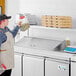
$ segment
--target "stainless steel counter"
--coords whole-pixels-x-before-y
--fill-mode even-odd
[[[49,39],[36,38],[30,37],[31,38],[25,37],[23,38],[19,41],[20,42],[15,43],[14,49],[16,53],[17,52],[22,53],[35,55],[47,57],[51,57],[55,58],[53,57],[60,59],[69,60],[70,57],[72,60],[76,60],[76,58],[75,54],[66,53],[62,50],[59,50],[59,51],[55,49],[64,41],[53,40]]]

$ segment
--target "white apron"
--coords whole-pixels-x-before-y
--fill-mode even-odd
[[[0,71],[2,72],[6,70],[11,69],[14,67],[14,40],[13,35],[9,32],[4,33],[6,34],[7,38],[7,39],[2,45],[1,43],[0,54]]]

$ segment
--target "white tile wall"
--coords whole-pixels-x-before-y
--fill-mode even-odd
[[[75,27],[76,29],[76,0],[20,0],[20,12],[23,13],[31,13],[31,14],[40,16],[41,15],[52,15],[65,16],[72,16],[73,20],[73,27]]]

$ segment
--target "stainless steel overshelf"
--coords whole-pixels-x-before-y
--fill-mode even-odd
[[[64,48],[66,46],[61,46],[64,41],[53,40],[49,39],[38,38],[32,37],[25,37],[23,38],[18,42],[14,45],[26,48],[29,48],[41,50],[53,51],[58,50],[59,48],[59,50]],[[58,46],[58,49],[57,48]]]

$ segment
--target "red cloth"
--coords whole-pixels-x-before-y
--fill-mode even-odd
[[[24,19],[26,17],[24,16],[20,16],[20,19]]]

